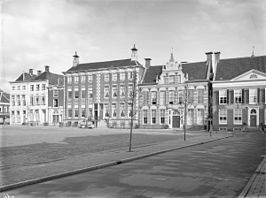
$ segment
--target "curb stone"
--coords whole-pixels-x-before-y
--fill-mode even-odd
[[[195,143],[191,143],[187,145],[178,147],[171,148],[149,153],[147,154],[138,155],[133,157],[126,158],[119,160],[109,162],[96,165],[89,167],[61,173],[39,178],[27,180],[20,182],[12,184],[1,186],[0,187],[0,192],[2,192],[26,186],[45,182],[70,176],[96,170],[121,164],[145,158],[172,151],[190,147],[208,143],[217,141],[231,137],[233,137],[232,135],[228,135],[228,136],[211,140]]]

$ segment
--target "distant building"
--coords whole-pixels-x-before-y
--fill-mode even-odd
[[[266,56],[256,56],[225,59],[220,59],[218,55],[214,56],[214,61],[217,62],[217,68],[214,68],[213,95],[213,125],[215,130],[242,130],[243,125],[250,128],[258,128],[262,124],[266,124],[266,103],[265,98],[266,90]]]
[[[130,50],[132,51],[131,58],[101,62],[85,63],[79,63],[79,56],[75,53],[73,61],[73,66],[65,72],[65,121],[70,125],[76,125],[81,120],[93,120],[99,126],[104,126],[108,123],[109,127],[129,127],[130,122],[131,104],[131,97],[135,78],[138,84],[144,71],[144,67],[137,61],[137,50],[135,46]],[[134,115],[134,122],[137,123],[138,115]],[[138,103],[135,103],[134,109],[138,108]]]
[[[9,107],[10,109],[10,95],[2,90],[0,88],[0,124],[9,124],[10,122]]]
[[[47,91],[50,90],[57,90],[59,86],[63,86],[63,75],[59,75],[51,72],[50,73],[49,66],[45,66],[45,72],[38,71],[37,74],[33,74],[33,69],[29,69],[29,72],[24,72],[14,81],[9,83],[11,84],[10,114],[11,124],[20,124],[41,125],[45,124],[46,125],[54,123],[55,120],[57,122],[63,119],[63,105],[60,110],[58,106],[54,106],[53,99],[54,95],[53,91]],[[54,116],[56,116],[59,115],[59,118],[53,120]],[[58,105],[63,103],[62,101],[58,101]],[[59,110],[54,112],[53,109]],[[63,96],[59,99],[63,100]],[[53,102],[48,102],[52,100]]]
[[[184,63],[175,61],[172,53],[169,60],[165,65],[151,66],[150,63],[151,59],[146,59],[146,68],[143,79],[139,87],[140,91],[139,98],[139,119],[140,127],[145,128],[183,128],[185,120],[185,105],[187,105],[187,127],[198,127],[202,128],[208,124],[209,110],[209,81],[211,77],[212,65],[210,61],[208,53],[207,54],[207,61],[191,63]]]

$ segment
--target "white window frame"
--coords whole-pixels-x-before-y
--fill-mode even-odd
[[[227,120],[228,120],[227,117],[228,119],[228,114],[227,109],[219,109],[219,123],[220,125],[227,124]],[[225,118],[227,119],[222,120],[221,121],[221,117],[222,113],[225,113]]]
[[[104,89],[104,96],[105,98],[109,98],[110,94],[110,87],[109,86],[105,86]],[[108,96],[105,95],[109,94],[108,95]]]
[[[105,82],[109,82],[110,80],[109,76],[110,78],[110,74],[109,73],[105,73],[107,74],[104,74],[104,80]]]
[[[67,77],[67,82],[68,84],[72,83],[72,76],[68,76],[70,77]]]
[[[143,124],[148,124],[148,111],[149,110],[145,109],[143,111]],[[146,117],[146,121],[145,123],[145,119]],[[146,115],[146,116],[145,117],[145,115]]]
[[[116,103],[112,103],[112,108],[111,113],[112,111],[112,117],[118,117],[117,116],[117,107]],[[115,116],[114,115],[115,112]]]
[[[174,97],[175,93],[174,95],[174,90],[170,90],[169,93],[169,99],[168,103],[170,104],[174,104]],[[171,102],[173,103],[170,103]]]
[[[164,106],[165,104],[165,100],[166,102],[165,98],[166,100],[166,91],[160,91],[160,99],[159,104]]]
[[[74,81],[75,83],[79,82],[79,76],[74,76]]]
[[[156,105],[157,103],[157,92],[156,91],[152,91],[151,94],[151,103],[152,105]],[[155,103],[154,104],[154,102],[155,102]]]
[[[160,124],[166,124],[166,110],[164,109],[160,109]],[[162,123],[162,118],[164,118],[164,123]],[[163,115],[164,115],[164,116],[163,117]]]
[[[227,96],[227,90],[225,89],[220,89],[219,92],[219,103],[220,105],[224,105],[227,104],[228,99]]]
[[[59,90],[53,90],[53,97],[58,97],[59,95]]]
[[[234,115],[233,121],[235,125],[242,125],[242,119],[243,121],[242,116],[242,109],[234,109],[233,112],[233,117]],[[236,119],[236,118],[240,118],[241,119]]]
[[[235,89],[234,92],[234,103],[238,104],[242,103],[243,100],[242,95],[242,89]]]
[[[123,81],[125,80],[125,72],[121,72],[120,75],[120,80]]]
[[[92,87],[88,87],[88,98],[91,99],[93,98],[93,88]]]
[[[92,82],[93,81],[93,77],[92,74],[89,74],[88,77],[88,82]]]
[[[85,82],[86,81],[86,77],[87,76],[83,75],[81,77],[81,82]]]
[[[112,96],[113,98],[117,98],[118,96],[118,92],[117,85],[113,85],[112,88]],[[116,95],[113,94],[116,93]]]
[[[128,79],[131,80],[133,79],[133,72],[131,71],[129,72],[128,73]]]
[[[156,109],[152,109],[151,112],[151,124],[157,124],[156,123],[156,119],[157,115],[156,117],[157,111]],[[153,117],[153,112],[155,112],[155,117]],[[155,118],[155,122],[153,123],[153,118]]]
[[[117,73],[113,73],[112,76],[112,81],[117,81]]]
[[[258,100],[257,96],[258,98],[257,88],[250,88],[249,91],[249,104],[257,104]]]
[[[125,97],[125,86],[124,85],[120,85],[120,90],[119,88],[120,96],[121,97]]]

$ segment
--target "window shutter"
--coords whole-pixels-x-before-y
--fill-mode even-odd
[[[219,105],[219,91],[215,91],[213,92],[214,94],[214,100],[216,105]]]
[[[257,91],[257,104],[261,103],[260,102],[260,88],[258,88]]]
[[[261,103],[265,104],[265,90],[264,87],[261,91]]]
[[[249,104],[249,90],[247,88],[245,91],[245,103],[248,104]]]
[[[230,90],[230,103],[233,104],[234,104],[234,90]]]
[[[227,104],[229,104],[229,99],[230,101],[229,94],[229,90],[227,90]]]
[[[242,88],[242,103],[245,103],[245,93],[244,95],[245,91],[244,88],[243,90]]]

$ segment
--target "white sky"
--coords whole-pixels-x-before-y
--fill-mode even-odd
[[[131,50],[134,43],[138,49],[139,61],[144,64],[143,58],[148,57],[152,58],[152,65],[165,64],[169,59],[173,47],[176,61],[187,61],[192,62],[205,60],[205,51],[221,51],[221,58],[251,56],[252,46],[255,46],[255,55],[265,55],[265,36],[266,8],[263,0],[148,0],[71,0],[2,0],[0,4],[1,24],[1,74],[0,87],[7,91],[10,90],[8,82],[13,81],[23,72],[31,68],[35,70],[44,70],[44,65],[49,65],[52,72],[60,73],[70,68],[72,64],[72,56],[76,50],[80,56],[80,63],[130,58]]]

